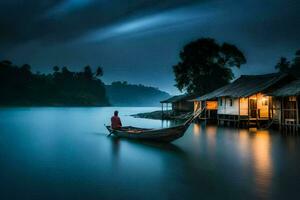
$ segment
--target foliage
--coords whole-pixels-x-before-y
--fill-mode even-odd
[[[96,78],[96,75],[100,76],[99,71],[94,75],[90,67],[86,66],[83,72],[72,72],[65,66],[60,69],[58,66],[53,67],[53,74],[48,74],[32,73],[28,64],[26,64],[20,67],[14,65],[9,61],[2,61],[0,64],[0,90],[1,92],[0,105],[11,106],[61,106],[65,105],[72,106],[107,106],[109,103],[107,98],[104,84],[100,79]],[[103,72],[101,68],[101,76]]]
[[[290,63],[287,59],[288,58],[283,57],[282,56],[277,64],[276,63],[275,69],[276,69],[281,72],[287,72],[289,71]]]
[[[192,42],[186,45],[183,49],[180,54],[180,61],[177,65],[173,66],[173,70],[175,75],[176,87],[181,91],[186,91],[190,94],[203,94],[209,92],[226,84],[234,77],[232,70],[233,66],[239,68],[243,64],[247,62],[243,54],[236,46],[226,43],[220,44],[216,43],[214,39],[208,38],[203,38]]]
[[[292,61],[288,61],[285,57],[281,57],[279,62],[276,64],[275,69],[276,69],[280,72],[289,73],[293,75],[293,76],[300,77],[300,50],[299,50],[297,51],[296,51],[294,59]]]
[[[300,50],[298,50],[297,52],[296,50],[295,57],[291,65],[291,68],[290,73],[298,77],[300,77]]]
[[[159,103],[161,100],[171,97],[168,93],[161,91],[157,88],[151,87],[149,87],[139,84],[140,85],[130,84],[125,81],[121,82],[122,81],[117,81],[115,82],[114,82],[110,85],[106,85],[107,96],[109,97],[110,101],[113,106],[160,106]]]

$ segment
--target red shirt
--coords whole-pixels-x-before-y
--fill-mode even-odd
[[[112,117],[111,118],[111,125],[112,129],[118,129],[122,127],[122,124],[120,118],[118,116],[114,116]]]

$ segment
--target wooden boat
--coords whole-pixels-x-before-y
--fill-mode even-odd
[[[150,129],[140,128],[129,126],[123,127],[120,129],[112,129],[111,126],[106,126],[106,127],[110,133],[118,137],[133,139],[142,140],[148,140],[162,142],[170,142],[175,140],[183,136],[185,133],[191,122],[204,111],[205,107],[201,110],[199,110],[192,115],[186,122],[181,125],[176,126],[168,128],[156,129]]]
[[[121,129],[115,130],[110,127],[111,126],[106,126],[106,127],[110,133],[118,137],[125,138],[141,140],[148,140],[160,142],[170,142],[175,140],[183,136],[188,126],[189,125],[181,125],[168,128],[158,129],[147,129],[134,127],[130,126],[122,127]]]

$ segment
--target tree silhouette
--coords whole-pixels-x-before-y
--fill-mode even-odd
[[[102,77],[103,75],[103,71],[102,67],[98,67],[96,71],[96,77]]]
[[[31,66],[27,64],[23,64],[25,65],[22,65],[20,69],[25,71],[30,72],[31,68]]]
[[[12,65],[12,62],[8,60],[4,60],[0,62],[2,63],[0,64],[7,65]]]
[[[59,72],[60,68],[58,66],[54,66],[53,69],[54,72],[57,73]]]
[[[289,72],[290,68],[290,63],[287,59],[286,57],[281,57],[278,63],[276,64],[275,69],[276,69],[280,72],[284,72],[285,73]]]
[[[297,50],[295,54],[295,58],[293,60],[290,71],[291,71],[291,75],[292,74],[295,76],[300,77],[300,50]]]
[[[276,63],[275,69],[276,69],[280,72],[288,73],[296,77],[300,77],[300,50],[297,50],[295,54],[295,56],[291,63],[289,60],[288,62],[287,58],[283,57],[282,56],[277,64]]]
[[[88,65],[84,67],[84,75],[87,80],[91,80],[93,78],[93,74],[90,66]]]
[[[62,79],[69,79],[73,78],[73,74],[65,65],[62,69],[61,75],[62,73]]]
[[[200,95],[211,91],[228,83],[234,76],[232,72],[232,68],[235,67],[239,68],[243,64],[247,62],[243,54],[236,46],[226,43],[221,45],[215,42],[215,40],[210,38],[203,38],[192,42],[186,45],[180,53],[180,61],[177,65],[173,66],[173,70],[175,75],[176,87],[181,91],[186,91],[191,94],[196,94]]]

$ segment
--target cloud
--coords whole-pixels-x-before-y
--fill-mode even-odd
[[[0,6],[0,23],[1,27],[0,40],[2,47],[12,47],[34,40],[39,40],[43,42],[52,44],[56,43],[60,43],[72,40],[82,36],[87,33],[109,25],[135,16],[140,17],[195,3],[200,1],[192,0],[169,0],[165,1],[157,0],[140,0],[142,1],[130,0],[126,1],[120,0],[72,0],[35,1],[33,0],[21,1],[13,0],[2,0]]]
[[[104,40],[117,37],[137,35],[141,34],[143,35],[156,32],[166,31],[170,31],[171,28],[183,28],[186,26],[192,26],[196,24],[198,25],[201,23],[206,23],[209,17],[217,13],[214,11],[202,9],[197,6],[186,6],[186,7],[174,9],[147,16],[139,17],[135,17],[131,19],[121,21],[109,26],[98,29],[89,33],[83,37],[78,39],[78,41],[98,42]]]
[[[84,7],[89,5],[90,4],[96,0],[66,0],[59,3],[56,5],[46,13],[45,14],[46,17],[51,17],[56,16],[56,17],[60,16],[69,12],[76,11],[76,10]]]
[[[299,18],[300,0],[246,0],[242,1],[230,0],[110,0],[28,0],[24,1],[16,0],[0,0],[0,51],[4,57],[20,63],[29,63],[42,71],[53,65],[81,66],[88,63],[92,65],[104,64],[106,76],[111,82],[115,77],[132,82],[140,81],[165,88],[173,88],[173,76],[171,66],[178,62],[178,55],[183,45],[192,40],[202,37],[214,37],[217,41],[233,43],[245,53],[248,63],[241,69],[241,73],[263,73],[272,72],[275,63],[280,56],[291,57],[296,50],[300,48],[300,22]],[[132,76],[132,68],[139,76]],[[120,75],[120,69],[126,73]]]

